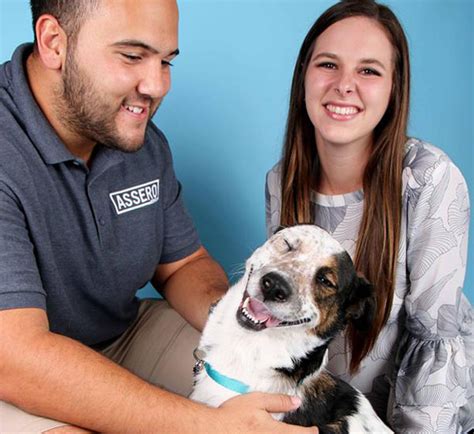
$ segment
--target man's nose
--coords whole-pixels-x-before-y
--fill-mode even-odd
[[[170,89],[170,75],[166,65],[163,65],[161,59],[153,59],[143,71],[142,76],[137,88],[138,92],[142,95],[147,96],[153,99],[159,99],[164,97]]]

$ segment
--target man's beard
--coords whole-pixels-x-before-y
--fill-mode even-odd
[[[74,57],[74,49],[70,48],[67,53],[66,64],[62,77],[62,87],[57,91],[56,106],[57,115],[65,127],[76,134],[103,146],[125,152],[136,152],[144,145],[144,137],[140,140],[131,140],[120,134],[115,121],[121,107],[114,107],[96,87],[94,82],[85,72],[80,70],[79,66]],[[151,100],[147,97],[147,104],[151,106]]]

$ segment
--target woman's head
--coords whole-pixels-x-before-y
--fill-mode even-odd
[[[290,109],[294,113],[293,118],[300,118],[306,131],[317,129],[317,110],[321,107],[310,106],[311,102],[312,80],[317,79],[321,82],[324,70],[315,70],[314,60],[332,62],[327,56],[315,60],[315,55],[326,52],[325,47],[334,47],[335,41],[340,41],[340,52],[351,50],[355,47],[359,51],[353,55],[369,51],[361,59],[368,59],[374,51],[378,56],[378,60],[386,61],[389,71],[378,68],[378,72],[389,75],[389,95],[385,96],[386,89],[380,89],[380,98],[387,98],[387,104],[380,116],[377,112],[366,126],[373,125],[374,140],[375,144],[380,137],[394,130],[406,130],[409,98],[409,59],[407,42],[402,28],[396,17],[390,9],[371,0],[343,0],[330,8],[321,15],[309,31],[302,45],[297,61],[294,73]],[[356,36],[364,45],[354,44]],[[334,97],[326,95],[323,103]],[[355,130],[349,121],[346,128]],[[346,83],[346,85],[357,87],[357,83]],[[337,38],[346,32],[346,38]],[[336,68],[338,60],[346,60],[335,58]],[[361,85],[368,81],[360,80]],[[311,146],[306,140],[306,146]],[[343,81],[348,77],[342,77]],[[332,89],[336,92],[340,89]],[[340,122],[340,128],[344,127]]]
[[[357,145],[353,150],[370,148],[374,130],[386,112],[393,88],[393,49],[384,29],[374,20],[366,17],[350,17],[337,22],[326,29],[316,40],[310,56],[304,79],[305,91],[305,105],[308,116],[315,129],[317,146],[320,153],[325,143],[340,146],[353,143]]]
[[[349,329],[348,340],[352,349],[351,370],[355,372],[362,360],[372,348],[390,313],[392,304],[400,233],[402,168],[408,116],[410,80],[408,47],[404,32],[398,20],[390,9],[371,0],[342,0],[323,13],[309,31],[302,45],[295,67],[291,91],[289,112],[281,165],[281,225],[287,226],[299,223],[313,223],[315,209],[311,201],[312,190],[320,185],[321,170],[316,139],[339,138],[368,138],[369,152],[363,175],[364,211],[360,224],[355,255],[355,267],[366,276],[376,289],[377,301],[377,310],[371,331],[362,337],[354,330]],[[356,34],[365,45],[364,34],[370,29],[371,36],[381,39],[385,44],[383,66],[392,75],[384,82],[374,100],[369,99],[372,105],[376,100],[377,110],[360,131],[351,131],[351,116],[355,109],[364,109],[364,101],[354,102],[359,95],[352,97],[349,92],[357,93],[356,83],[338,83],[338,93],[336,99],[339,104],[349,94],[351,103],[342,110],[343,103],[336,107],[326,107],[332,99],[319,99],[319,106],[324,105],[325,115],[334,120],[339,116],[346,117],[346,122],[327,122],[335,131],[323,131],[324,125],[317,125],[318,119],[324,119],[312,100],[314,88],[304,87],[315,84],[309,80],[322,80],[311,62],[318,47],[318,41],[322,41],[338,27],[347,29],[351,26],[351,32],[339,32],[331,43],[338,42],[347,49],[349,34]],[[367,95],[368,88],[357,89]]]

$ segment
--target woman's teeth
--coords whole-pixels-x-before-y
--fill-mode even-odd
[[[329,104],[327,105],[326,106],[327,110],[333,113],[341,115],[350,115],[358,113],[358,109],[355,107],[340,107]]]

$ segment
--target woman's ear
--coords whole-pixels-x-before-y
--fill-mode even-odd
[[[65,62],[67,46],[67,36],[57,19],[53,15],[45,14],[39,17],[35,26],[36,38],[36,47],[43,64],[50,69],[61,70]]]
[[[372,284],[362,276],[355,275],[351,285],[351,290],[349,299],[346,304],[346,321],[352,323],[357,330],[364,331],[369,329],[373,320],[376,309],[376,300],[374,290]]]

